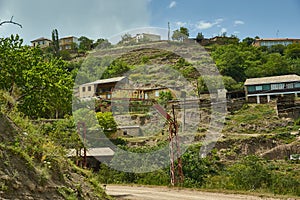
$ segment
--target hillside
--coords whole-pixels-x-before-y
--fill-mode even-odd
[[[30,137],[30,133],[25,132],[15,124],[6,116],[0,113],[0,199],[20,199],[24,200],[37,199],[104,199],[110,199],[95,181],[93,181],[92,175],[89,171],[81,170],[75,166],[64,157],[57,155],[55,159],[39,162],[33,159],[33,155],[29,155],[26,149],[33,149],[35,144],[30,144],[20,145],[21,141],[27,137]],[[46,155],[48,152],[42,152]],[[60,162],[53,162],[56,160]]]

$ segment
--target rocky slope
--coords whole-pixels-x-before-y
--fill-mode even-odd
[[[9,199],[19,200],[40,199],[109,199],[100,186],[92,180],[88,171],[85,171],[75,167],[70,162],[66,161],[63,169],[58,165],[56,166],[45,165],[37,163],[16,144],[18,136],[26,137],[26,133],[23,133],[21,129],[16,126],[8,117],[0,113],[0,200]]]

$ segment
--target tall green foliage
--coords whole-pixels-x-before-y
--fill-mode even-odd
[[[12,36],[9,38],[0,38],[0,89],[7,91],[16,101],[16,105],[23,113],[32,118],[44,117],[47,118],[58,118],[69,112],[71,107],[71,103],[73,80],[65,62],[60,59],[52,58],[45,60],[41,50],[37,48],[32,48],[22,45],[22,40],[17,36]]]
[[[56,29],[55,28],[52,32],[52,43],[53,51],[54,55],[58,57],[59,55],[59,49],[60,51],[59,42],[58,30]]]

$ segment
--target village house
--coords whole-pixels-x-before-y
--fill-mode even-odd
[[[83,84],[79,86],[78,93],[78,97],[81,99],[96,97],[99,99],[110,100],[114,94],[114,99],[123,98],[121,99],[127,98],[133,100],[148,100],[155,99],[159,98],[161,92],[166,92],[171,90],[166,87],[150,85],[147,85],[143,87],[139,87],[133,88],[128,86],[129,81],[127,77],[121,76],[123,77],[118,77],[98,80],[93,82]],[[117,85],[121,87],[116,87]]]
[[[253,46],[259,47],[264,46],[269,47],[275,45],[282,45],[286,46],[290,44],[296,43],[300,43],[300,39],[283,38],[267,38],[263,39],[255,39],[254,44],[253,42]]]
[[[128,83],[128,78],[123,76],[122,77],[118,77],[106,79],[103,79],[88,83],[83,84],[79,86],[79,98],[83,99],[85,98],[89,98],[96,97],[100,99],[104,99],[108,100],[112,98],[112,94],[113,90],[119,82],[123,82],[121,83],[124,84]]]
[[[244,84],[246,100],[249,102],[263,103],[267,103],[268,102],[274,97],[286,95],[294,95],[297,97],[300,93],[300,76],[293,74],[294,75],[271,76],[273,77],[251,78],[246,80]]]
[[[73,36],[68,36],[70,37],[64,37],[59,39],[59,44],[60,50],[74,50],[74,45],[79,45],[79,43],[78,38]]]
[[[45,48],[49,47],[52,41],[49,39],[42,37],[31,41],[32,47],[39,47],[43,49],[44,48]]]
[[[150,42],[155,41],[159,41],[161,40],[161,36],[159,35],[147,33],[140,33],[142,34],[137,34],[135,37],[135,39],[137,43],[146,41],[148,42],[152,41]]]

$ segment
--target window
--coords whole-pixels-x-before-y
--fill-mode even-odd
[[[88,91],[91,91],[91,86],[88,86]]]
[[[295,83],[294,86],[296,88],[300,88],[300,83]]]
[[[270,90],[270,85],[263,85],[262,88],[265,92],[266,91]]]
[[[86,88],[84,87],[82,87],[82,92],[85,92],[86,90]]]
[[[255,90],[255,86],[248,86],[247,89],[248,87],[248,92],[254,92]]]
[[[259,86],[255,86],[255,90],[257,91],[261,91],[262,90],[262,86],[260,84]]]
[[[159,91],[155,91],[155,97],[159,97]]]
[[[283,83],[279,83],[277,84],[271,84],[271,90],[277,90],[284,89],[284,84]]]
[[[286,86],[287,89],[291,89],[294,88],[294,84],[292,83],[287,83]]]

